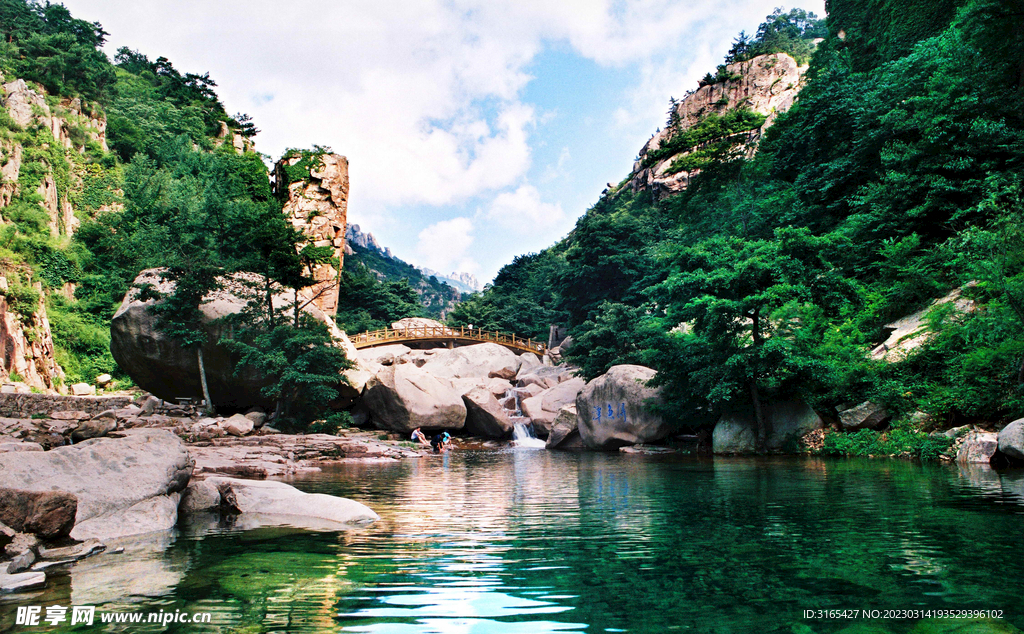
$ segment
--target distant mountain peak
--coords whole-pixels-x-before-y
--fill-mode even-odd
[[[363,233],[358,224],[348,224],[346,231],[346,243],[357,245],[364,249],[370,250],[390,259],[396,259],[390,248],[381,246],[372,233]]]
[[[447,283],[462,292],[478,292],[482,290],[483,286],[475,276],[469,273],[463,272],[453,272],[447,275],[441,273],[425,267],[417,267],[424,275],[436,277],[440,281]]]

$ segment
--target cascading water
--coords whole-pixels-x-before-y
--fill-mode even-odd
[[[523,415],[521,408],[521,395],[526,391],[522,388],[513,387],[508,390],[500,401],[503,408],[509,412],[509,419],[514,423],[513,438],[513,446],[520,448],[544,448],[546,444],[544,440],[536,438],[533,432],[531,419]]]

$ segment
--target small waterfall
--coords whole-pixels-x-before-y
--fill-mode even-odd
[[[544,448],[546,444],[544,440],[536,438],[533,432],[532,423],[528,417],[524,416],[521,407],[522,394],[526,391],[522,388],[513,387],[507,390],[503,398],[499,401],[504,409],[509,413],[509,419],[514,423],[513,442],[514,447],[533,448]]]

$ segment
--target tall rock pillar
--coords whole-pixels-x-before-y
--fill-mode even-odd
[[[314,297],[314,304],[323,311],[333,316],[337,312],[338,298],[338,278],[344,254],[349,183],[347,157],[332,153],[296,152],[283,157],[275,166],[274,175],[275,192],[285,200],[283,212],[291,223],[307,237],[309,242],[317,246],[332,246],[339,265],[315,265],[312,271],[305,271],[318,282],[304,291],[307,297]]]

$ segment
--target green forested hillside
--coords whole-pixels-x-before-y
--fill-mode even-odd
[[[816,48],[799,102],[769,129],[754,158],[712,162],[684,192],[653,204],[649,195],[620,188],[604,195],[560,244],[527,259],[546,264],[526,268],[520,259],[504,269],[490,289],[455,312],[458,319],[479,322],[485,318],[536,335],[544,321],[564,320],[576,342],[570,354],[590,378],[619,362],[641,363],[657,368],[675,418],[684,426],[710,425],[725,410],[799,396],[826,414],[837,404],[873,399],[899,416],[917,410],[930,414],[933,426],[1006,421],[1024,415],[1024,234],[1022,212],[1024,33],[1020,28],[1024,2],[987,0],[936,3],[911,0],[830,0],[827,38]],[[975,308],[965,314],[947,305],[930,313],[932,338],[903,362],[872,361],[866,353],[888,336],[884,326],[961,286]],[[537,323],[515,317],[524,302],[538,302]]]
[[[335,396],[339,370],[348,364],[323,325],[294,317],[290,310],[274,310],[262,293],[273,284],[293,291],[315,283],[303,273],[304,261],[323,261],[323,248],[296,249],[305,239],[284,218],[281,201],[272,194],[265,161],[244,142],[232,143],[233,137],[250,137],[258,132],[246,115],[228,116],[215,93],[216,83],[206,74],[181,73],[166,58],[151,59],[127,48],[120,49],[112,63],[100,49],[106,34],[100,26],[72,18],[64,6],[13,0],[0,0],[0,69],[6,82],[22,78],[44,94],[51,114],[70,122],[70,148],[54,139],[49,120],[35,105],[27,127],[0,116],[1,147],[24,154],[10,204],[2,208],[4,223],[0,230],[0,268],[13,287],[5,293],[13,310],[33,310],[34,283],[41,281],[57,356],[69,382],[90,381],[101,371],[121,375],[110,353],[110,319],[140,270],[162,266],[176,287],[160,306],[160,328],[198,354],[206,337],[198,306],[226,275],[241,271],[257,275],[252,308],[237,317],[230,345],[244,364],[256,368],[271,380],[264,395],[278,400],[285,418],[304,423]],[[80,227],[51,230],[37,187],[45,176],[56,180],[58,207],[70,202]],[[105,122],[109,151],[75,123],[82,116]]]
[[[356,244],[348,244],[353,253],[345,257],[343,289],[337,322],[345,331],[354,333],[390,327],[391,323],[404,317],[419,316],[443,319],[459,301],[462,294],[457,290],[432,276],[428,277],[415,267],[401,260],[388,257],[372,249],[364,248]]]

